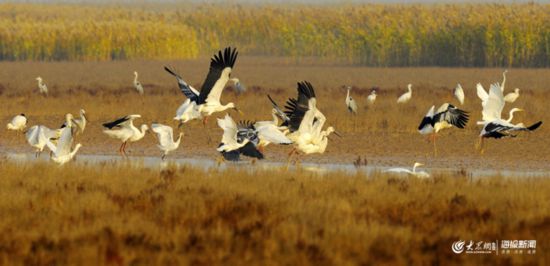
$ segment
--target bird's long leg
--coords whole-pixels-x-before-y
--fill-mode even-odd
[[[120,146],[118,150],[118,153],[122,156],[123,156],[122,153],[122,148],[124,145],[124,141]]]
[[[482,156],[485,152],[485,140],[482,136],[481,139],[481,148],[480,153]]]
[[[296,157],[294,158],[296,158],[294,162],[295,166],[298,167],[301,165],[301,156],[302,154],[298,152],[296,152]]]
[[[436,133],[434,133],[436,132],[432,133],[433,144],[434,152],[434,157],[438,156],[437,155],[437,151],[436,140]]]
[[[205,130],[205,135],[206,133],[207,137],[208,144],[211,144],[212,141],[209,133],[207,129],[206,131],[207,119],[208,121],[208,116],[205,116],[203,119],[203,126]]]
[[[124,142],[121,147],[121,153],[124,158],[127,158],[127,154],[126,153],[125,148],[127,144],[127,142]]]
[[[292,157],[292,155],[296,152],[296,148],[294,147],[288,155],[287,161],[287,165],[286,168],[288,169],[290,165]]]
[[[128,143],[129,142],[126,142],[123,148],[123,152],[126,158],[128,157],[127,153],[126,152],[126,147]]]

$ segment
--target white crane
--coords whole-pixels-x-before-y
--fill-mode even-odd
[[[367,98],[368,103],[372,105],[376,100],[377,96],[376,89],[373,88],[371,91],[370,95]]]
[[[384,172],[389,173],[395,173],[400,174],[402,173],[417,177],[418,178],[429,178],[430,176],[430,174],[424,171],[416,171],[417,167],[422,166],[424,165],[421,163],[415,162],[414,167],[413,165],[412,171],[408,169],[404,168],[392,168],[384,171]]]
[[[152,131],[156,133],[159,141],[159,143],[157,146],[163,153],[161,159],[164,160],[168,153],[177,149],[184,134],[180,131],[178,138],[174,142],[173,135],[173,131],[172,127],[157,123],[153,123],[151,126]]]
[[[467,112],[459,109],[452,105],[448,103],[444,103],[435,111],[435,106],[432,106],[419,125],[418,130],[420,134],[432,134],[434,150],[434,155],[438,154],[437,153],[436,144],[436,135],[440,130],[454,126],[458,128],[463,129],[469,120],[469,116]]]
[[[328,137],[333,131],[336,135],[341,136],[330,126],[326,130],[322,130],[324,124],[326,120],[325,116],[316,108],[316,98],[313,86],[308,81],[298,82],[298,99],[291,98],[287,101],[286,110],[284,114],[274,101],[272,105],[284,122],[282,126],[287,126],[290,133],[286,136],[296,145],[289,155],[289,162],[295,152],[300,151],[306,154],[320,153],[324,153],[328,143]]]
[[[511,103],[515,102],[520,95],[519,93],[520,89],[515,87],[514,92],[512,92],[508,93],[504,98],[504,101],[510,103]]]
[[[203,118],[203,124],[206,124],[207,118],[209,116],[216,112],[221,112],[231,108],[241,113],[236,107],[234,103],[230,102],[223,106],[220,101],[222,92],[228,81],[234,82],[239,87],[240,81],[236,78],[231,78],[231,73],[237,58],[238,52],[230,47],[226,47],[224,51],[220,51],[211,58],[210,69],[205,80],[202,85],[200,93],[196,90],[186,84],[181,77],[172,70],[166,67],[165,70],[177,78],[180,89],[188,99],[196,105],[196,107],[187,107],[197,109],[189,111],[193,113],[199,112]],[[192,106],[191,102],[189,106]]]
[[[27,118],[24,113],[20,113],[22,114],[17,115],[11,119],[13,120],[7,124],[7,129],[9,130],[20,131],[24,131],[26,127],[27,123]]]
[[[123,117],[111,122],[105,123],[103,125],[106,129],[102,131],[112,138],[118,139],[122,141],[122,145],[120,147],[118,151],[122,156],[126,156],[126,152],[125,149],[128,142],[135,142],[143,138],[149,127],[145,124],[141,125],[140,129],[136,128],[133,124],[133,120],[137,118],[141,118],[141,115],[137,114],[134,114]]]
[[[173,70],[165,66],[164,69],[169,73],[175,77],[178,83],[179,90],[188,98],[180,106],[177,110],[174,120],[180,121],[179,128],[185,123],[192,120],[203,118],[200,112],[197,104],[199,97],[199,92],[193,87],[185,82],[182,77]]]
[[[39,93],[44,95],[47,96],[48,94],[48,89],[42,78],[40,76],[35,79],[39,82],[38,83]]]
[[[54,139],[58,139],[63,131],[61,130],[53,130],[45,126],[41,125],[37,125],[30,127],[25,134],[26,139],[31,147],[35,148],[35,157],[39,157],[44,148],[49,140]]]
[[[80,143],[76,144],[73,150],[71,151],[72,144],[74,139],[72,126],[74,122],[72,121],[74,117],[70,114],[66,114],[66,120],[67,126],[61,130],[61,135],[58,140],[56,146],[48,139],[46,144],[53,154],[51,158],[53,161],[61,165],[71,160],[75,156],[77,152],[82,146]]]
[[[232,78],[228,80],[230,81],[234,84],[237,95],[239,95],[245,92],[246,92],[246,87],[242,84],[238,78]]]
[[[79,118],[75,118],[71,121],[75,124],[73,125],[79,130],[76,132],[80,133],[83,133],[86,127],[88,121],[85,110],[84,109],[80,109],[79,114],[80,112],[80,116]],[[61,127],[62,128],[63,128],[67,126],[66,122],[65,121]]]
[[[412,97],[412,84],[408,84],[407,86],[408,90],[407,92],[403,94],[397,99],[397,103],[407,103]]]
[[[347,109],[351,114],[357,114],[357,109],[358,109],[356,101],[354,100],[350,94],[350,90],[352,89],[349,85],[347,88],[347,92],[345,101]]]
[[[137,92],[141,95],[145,94],[144,93],[144,89],[142,85],[138,80],[138,72],[136,71],[134,71],[134,79],[133,84]]]
[[[483,121],[477,123],[484,126],[483,127],[480,134],[479,148],[482,155],[485,149],[484,142],[484,138],[492,138],[499,139],[505,137],[515,137],[520,131],[532,131],[537,129],[542,123],[542,121],[537,122],[530,126],[526,127],[523,123],[513,124],[512,121],[514,112],[523,111],[522,109],[514,108],[510,111],[510,117],[506,120],[502,119],[501,115],[505,104],[503,93],[501,87],[498,83],[496,83],[491,85],[490,90],[485,103],[482,110]]]
[[[488,99],[489,94],[487,93],[481,84],[482,83],[477,83],[476,85],[476,89],[478,97],[481,99],[482,103],[482,107],[484,107]],[[497,84],[503,93],[504,89],[504,88],[506,80],[506,76],[507,70],[504,70],[502,76],[503,74],[503,80],[501,85],[500,85],[497,83],[491,84],[493,85]]]
[[[454,90],[454,95],[460,103],[462,106],[464,103],[464,101],[465,97],[463,89],[461,85],[459,84],[458,83]]]

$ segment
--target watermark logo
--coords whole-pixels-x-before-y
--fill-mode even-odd
[[[457,241],[452,244],[452,251],[457,254],[459,254],[463,252],[464,250],[465,241],[461,240]]]
[[[453,252],[456,254],[493,254],[497,255],[502,254],[502,255],[509,254],[536,254],[536,240],[501,240],[489,241],[460,240],[453,242],[451,247]]]

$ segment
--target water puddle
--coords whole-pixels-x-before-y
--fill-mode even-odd
[[[233,162],[224,162],[220,163],[213,159],[199,158],[168,158],[163,161],[159,157],[143,156],[136,156],[125,158],[113,155],[102,155],[81,154],[71,163],[87,165],[96,164],[123,164],[130,165],[134,167],[142,167],[163,169],[169,167],[184,167],[189,166],[201,168],[205,170],[215,169],[223,171],[230,169],[242,169],[253,172],[260,170],[273,170],[287,167],[287,163],[268,161],[257,161],[253,163],[249,161]],[[360,173],[369,175],[382,172],[390,168],[399,167],[410,168],[410,166],[361,166],[357,167],[351,164],[309,163],[302,163],[297,166],[292,165],[287,169],[292,170],[299,169],[305,171],[322,175],[328,174],[336,172],[352,175]],[[474,178],[478,178],[492,176],[497,176],[521,178],[538,177],[550,177],[550,171],[523,171],[491,169],[470,169],[465,172],[459,173],[460,169],[423,167],[418,169],[433,174],[457,174]],[[4,155],[7,160],[21,163],[25,162],[46,162],[50,161],[48,155],[43,154],[38,158],[29,153],[8,153]]]

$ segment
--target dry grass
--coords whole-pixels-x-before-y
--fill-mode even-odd
[[[497,168],[548,169],[546,161],[550,156],[550,150],[546,149],[549,133],[545,124],[536,132],[511,139],[490,142],[484,158],[473,151],[480,129],[473,124],[481,118],[479,99],[475,95],[475,82],[481,82],[487,87],[490,82],[501,81],[501,69],[421,68],[369,68],[334,65],[330,62],[311,59],[308,63],[298,64],[283,58],[241,57],[237,63],[234,74],[250,88],[245,95],[237,96],[231,92],[223,93],[222,102],[233,101],[245,112],[245,116],[232,115],[239,119],[269,119],[270,106],[265,94],[270,94],[282,104],[287,97],[295,97],[295,83],[300,80],[310,80],[317,89],[319,106],[327,115],[328,122],[344,135],[343,139],[332,137],[326,155],[305,157],[305,161],[350,163],[359,155],[368,158],[369,163],[392,165],[397,164],[410,165],[415,161],[425,161],[429,166],[461,168]],[[144,117],[138,123],[155,121],[175,125],[172,119],[178,106],[184,99],[177,89],[175,80],[161,69],[163,65],[174,65],[187,81],[199,88],[208,68],[208,59],[187,61],[136,61],[93,63],[0,63],[0,119],[6,123],[16,114],[26,112],[32,125],[40,123],[52,127],[60,126],[66,112],[77,113],[80,108],[85,108],[92,123],[79,141],[84,145],[82,153],[115,153],[118,143],[114,140],[108,140],[101,131],[101,123],[126,114],[139,113]],[[438,105],[446,101],[454,103],[451,90],[459,81],[466,90],[466,104],[463,108],[471,113],[471,122],[466,130],[445,130],[438,139],[440,156],[433,159],[431,145],[415,131],[422,117],[432,104]],[[550,69],[511,69],[508,74],[507,91],[519,86],[522,90],[520,97],[516,103],[507,107],[523,107],[527,112],[518,114],[516,121],[528,124],[541,120],[550,121],[550,114],[546,112]],[[186,134],[182,147],[173,156],[216,156],[215,143],[208,144],[200,122],[192,122],[183,129]],[[0,144],[6,150],[31,151],[20,135],[4,131]],[[154,137],[147,135],[144,141],[130,145],[129,149],[132,155],[158,155]],[[352,117],[345,111],[343,84],[354,85],[353,93],[360,106],[359,116]],[[402,93],[409,82],[413,84],[413,99],[408,105],[398,107],[394,100]],[[46,98],[37,95],[34,77],[42,75],[50,88],[51,96]],[[133,70],[140,72],[140,80],[146,87],[146,95],[142,98],[134,92],[131,84]],[[290,148],[272,146],[266,153],[270,160],[284,160]],[[379,98],[373,107],[366,107],[366,97],[373,85],[380,87]],[[211,118],[206,132],[217,142],[222,133]]]
[[[50,164],[21,165],[4,161],[0,162],[0,211],[0,262],[4,264],[52,265],[111,264],[139,265],[226,264],[293,264],[332,265],[336,264],[397,265],[433,265],[494,264],[509,265],[521,263],[543,265],[549,260],[550,210],[550,179],[505,179],[496,177],[473,181],[461,176],[436,176],[433,180],[397,179],[378,174],[368,177],[361,175],[349,176],[336,173],[321,175],[305,172],[228,170],[206,172],[188,167],[159,170],[106,164],[89,166],[67,165],[61,168]],[[451,252],[451,244],[459,239],[493,241],[497,239],[537,239],[537,255],[456,255]]]

